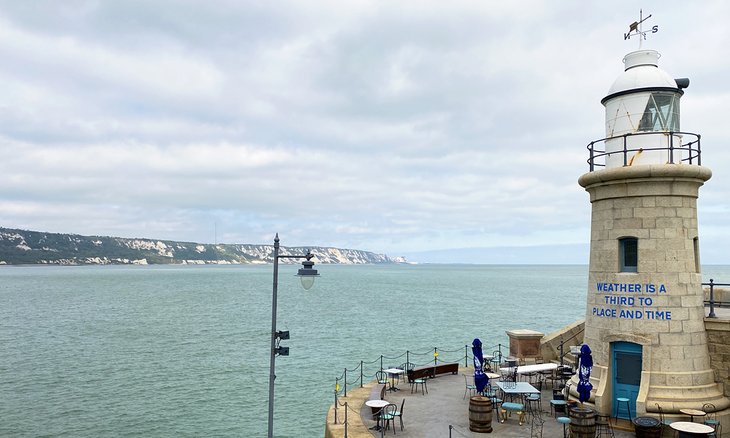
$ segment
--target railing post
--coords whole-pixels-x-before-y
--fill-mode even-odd
[[[364,374],[363,367],[364,369],[363,362],[361,359],[360,364],[360,387],[362,388],[364,384]]]
[[[713,279],[710,279],[710,298],[709,296],[710,310],[708,316],[710,318],[716,318],[716,316],[714,308],[714,283]]]
[[[624,167],[627,166],[627,140],[628,134],[624,134],[623,139],[623,165]]]
[[[381,353],[380,358],[380,369],[382,372],[383,368],[383,356]]]
[[[559,346],[560,352],[560,361],[561,369],[564,365],[564,350],[563,352],[564,346],[564,342],[561,336],[561,341]]]
[[[409,354],[409,350],[407,350],[406,355],[407,361],[405,362],[410,363]]]
[[[348,436],[348,402],[345,402],[345,424],[344,422],[345,428],[345,433],[344,437],[347,438]]]
[[[334,393],[334,424],[338,424],[338,402],[337,391],[335,388]]]
[[[343,396],[346,397],[347,397],[347,368],[345,368],[344,373],[344,385]]]
[[[465,345],[465,367],[468,367],[468,345]]]
[[[434,365],[437,365],[437,361],[438,355],[437,347],[434,347]]]
[[[594,171],[594,150],[593,145],[594,147],[594,142],[589,143],[589,169],[591,172]]]
[[[698,166],[702,166],[702,151],[700,147],[700,136],[701,135],[697,134],[697,164]]]
[[[669,134],[670,138],[669,144],[670,154],[670,161],[669,159],[670,164],[674,164],[674,157],[673,150],[674,152],[673,141],[673,134],[670,130]]]

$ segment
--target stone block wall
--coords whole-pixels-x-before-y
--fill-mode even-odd
[[[705,327],[707,332],[708,344],[711,366],[715,374],[715,380],[724,385],[724,395],[730,398],[730,320],[722,320],[705,318]]]

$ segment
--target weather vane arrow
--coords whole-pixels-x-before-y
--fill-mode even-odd
[[[630,24],[628,33],[624,33],[624,40],[628,40],[633,36],[639,36],[639,48],[641,48],[641,42],[646,39],[646,33],[657,33],[660,27],[657,25],[652,26],[649,30],[642,30],[642,23],[652,17],[651,13],[647,17],[643,17],[643,10],[640,10],[640,16],[639,21],[636,21]]]

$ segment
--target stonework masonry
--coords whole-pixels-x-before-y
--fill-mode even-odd
[[[595,389],[594,401],[599,411],[610,412],[612,408],[611,348],[614,341],[628,342],[640,345],[642,361],[640,390],[636,400],[637,414],[657,412],[658,405],[670,416],[679,414],[679,409],[690,408],[700,409],[704,403],[713,403],[727,419],[730,403],[711,365],[707,333],[705,329],[703,295],[700,270],[696,204],[700,186],[711,177],[711,170],[701,166],[681,164],[653,164],[606,169],[587,173],[578,182],[588,191],[592,205],[590,262],[584,341],[592,348],[595,367],[591,379]],[[638,245],[638,260],[636,272],[621,272],[619,238],[636,237]],[[719,343],[715,348],[724,349]]]

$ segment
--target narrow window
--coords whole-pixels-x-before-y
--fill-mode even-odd
[[[623,272],[637,272],[638,260],[638,239],[634,237],[627,237],[619,239],[619,249],[620,271]]]
[[[700,259],[699,248],[699,244],[698,237],[694,237],[693,242],[694,256],[695,266],[695,270],[697,273],[701,272]]]

